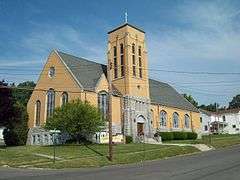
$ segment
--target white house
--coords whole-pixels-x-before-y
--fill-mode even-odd
[[[200,110],[201,114],[200,113],[202,128],[202,134],[208,134],[210,131],[211,133],[230,134],[240,134],[240,108],[235,108],[237,109],[232,109],[220,110],[217,112],[211,112],[203,110]]]
[[[204,135],[208,135],[210,132],[211,114],[211,112],[205,110],[199,109],[200,113],[200,117],[201,129],[201,134]]]

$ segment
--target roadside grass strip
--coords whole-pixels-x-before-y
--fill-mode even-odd
[[[53,158],[53,146],[47,146],[43,147],[39,146],[35,147],[28,146],[22,147],[7,148],[5,152],[0,151],[0,166],[7,165],[11,167],[34,168],[70,168],[99,167],[104,166],[121,164],[136,163],[148,160],[160,159],[173,156],[193,153],[196,152],[200,152],[196,148],[192,147],[187,147],[165,146],[160,145],[138,144],[128,144],[124,145],[114,145],[114,158],[112,162],[108,161],[107,155],[108,155],[108,145],[88,145],[88,147],[83,145],[65,145],[56,147],[56,154],[57,158],[54,165],[52,158]],[[4,158],[1,156],[5,156]]]
[[[217,148],[215,149],[227,147],[235,145],[240,144],[240,134],[235,134],[237,135],[217,135],[203,136],[202,139],[192,140],[178,140],[166,141],[162,143],[165,144],[189,144],[196,145],[196,147],[200,144],[204,144],[211,148]]]

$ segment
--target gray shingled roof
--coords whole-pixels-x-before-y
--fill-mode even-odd
[[[58,53],[61,58],[70,70],[75,77],[83,87],[86,90],[95,90],[98,81],[103,73],[104,73],[107,78],[107,66],[102,64],[101,64],[78,57],[61,52],[58,51]],[[168,84],[158,81],[151,79],[149,79],[149,83],[150,97],[152,103],[155,103],[160,104],[166,106],[174,107],[187,110],[192,111],[198,112],[198,109],[196,108],[181,95],[172,87]]]
[[[158,81],[151,79],[149,79],[149,84],[150,98],[152,103],[155,103],[160,104],[166,106],[174,107],[187,110],[192,111],[198,112],[198,109],[196,108],[180,94],[171,86],[169,84]]]
[[[71,71],[75,77],[83,87],[86,90],[94,90],[96,86],[98,81],[103,73],[106,75],[107,71],[107,69],[106,65],[101,64],[82,58],[71,55],[61,52],[58,51],[58,53],[61,58],[67,66]]]

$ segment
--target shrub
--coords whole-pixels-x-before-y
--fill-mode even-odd
[[[132,143],[133,141],[133,140],[132,136],[126,136],[126,144]]]
[[[157,137],[155,136],[161,136],[162,141],[166,141],[169,140],[167,141],[172,140],[174,139],[173,132],[158,132],[153,136]]]
[[[197,139],[198,136],[197,133],[193,132],[186,132],[187,134],[187,139],[192,139],[193,140]]]
[[[186,132],[173,132],[174,140],[185,140],[189,137],[188,136]]]
[[[163,141],[178,140],[185,140],[189,139],[193,140],[197,139],[197,135],[198,137],[197,133],[193,132],[158,132],[153,136],[158,137],[156,136],[161,136],[162,140]]]

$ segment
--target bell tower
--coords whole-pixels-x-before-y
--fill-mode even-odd
[[[112,68],[112,72],[111,76],[112,84],[124,95],[128,95],[149,98],[149,93],[148,70],[148,66],[147,53],[145,39],[145,32],[142,30],[132,25],[126,23],[121,26],[114,29],[108,33],[108,65]]]
[[[133,139],[137,141],[139,134],[152,137],[151,130],[152,128],[150,114],[150,102],[149,91],[148,68],[148,63],[146,46],[145,37],[145,32],[142,30],[130,24],[126,20],[125,24],[114,29],[108,33],[108,50],[107,54],[108,58],[108,67],[112,70],[107,73],[110,77],[112,84],[123,96],[123,103],[122,107],[124,114],[123,131],[124,135],[128,135],[133,137]]]

